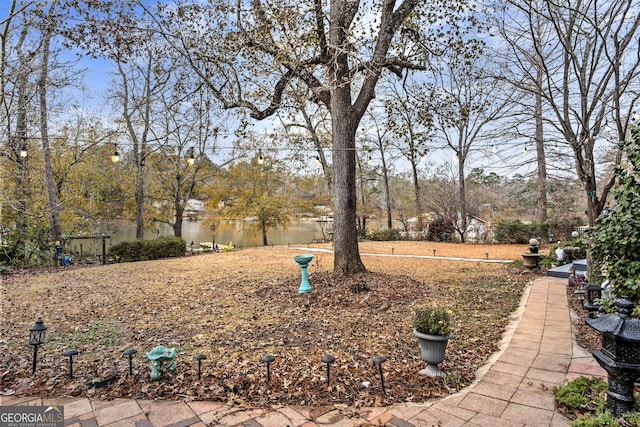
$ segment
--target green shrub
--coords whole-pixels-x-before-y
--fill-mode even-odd
[[[610,411],[606,411],[595,415],[582,415],[572,422],[571,425],[573,427],[620,427],[620,425],[616,419]]]
[[[186,251],[186,241],[179,237],[164,236],[153,240],[144,240],[124,241],[112,246],[109,251],[109,255],[122,261],[138,261],[152,259],[157,259],[184,255]]]
[[[558,404],[565,406],[569,408],[586,409],[591,411],[595,411],[594,403],[599,399],[603,399],[608,384],[600,377],[596,377],[588,378],[581,376],[570,382],[567,385],[557,388],[554,393],[555,399]]]
[[[548,236],[548,224],[534,223],[527,224],[523,223],[519,220],[501,220],[496,223],[494,230],[494,235],[497,242],[511,244],[527,244],[532,237]]]
[[[611,207],[608,215],[601,215],[597,220],[595,226],[587,231],[590,238],[590,253],[594,261],[592,272],[598,273],[603,272],[611,281],[614,297],[626,296],[637,306],[640,301],[640,218],[638,214],[640,210],[640,154],[640,126],[636,126],[632,131],[632,139],[623,143],[623,148],[627,158],[628,165],[616,167],[615,174],[618,187],[611,193],[615,202]]]
[[[54,264],[54,247],[53,243],[50,239],[50,233],[47,225],[36,223],[26,223],[23,228],[11,230],[7,236],[7,243],[0,248],[0,265],[5,266],[5,270],[12,268],[34,268]]]
[[[368,233],[367,239],[375,241],[386,241],[399,240],[400,236],[399,232],[394,229],[381,229],[379,230],[375,230]]]
[[[622,425],[613,415],[610,411],[606,410],[605,394],[607,387],[607,383],[602,378],[596,377],[589,378],[583,377],[579,377],[564,386],[554,389],[555,400],[559,405],[565,407],[568,411],[564,414],[574,419],[571,424],[572,427],[603,427],[640,426],[640,404],[638,394],[634,396],[636,401],[635,406],[636,411],[622,414]]]
[[[427,236],[427,240],[432,241],[451,241],[453,235],[455,231],[453,225],[453,221],[449,219],[446,220],[442,219],[436,219],[429,224]]]

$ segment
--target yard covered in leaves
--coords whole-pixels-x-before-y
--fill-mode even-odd
[[[3,278],[1,340],[0,391],[6,395],[74,396],[217,400],[256,406],[275,404],[372,406],[401,402],[420,402],[455,392],[474,381],[474,373],[494,351],[531,275],[504,264],[419,258],[407,255],[449,256],[479,259],[520,259],[521,246],[461,245],[427,242],[362,242],[361,252],[369,273],[344,281],[334,281],[331,276],[333,254],[317,252],[308,269],[312,293],[299,295],[300,269],[291,257],[326,245],[315,245],[308,250],[282,247],[267,247],[146,262],[23,272]],[[416,373],[425,366],[411,328],[413,305],[433,301],[454,311],[454,335],[441,368],[449,375],[445,378],[430,378]],[[143,355],[157,345],[176,348],[177,371],[164,373],[160,381],[149,380],[149,363]],[[48,327],[46,344],[39,350],[37,374],[31,376],[32,350],[27,344],[29,326],[40,316]],[[69,379],[68,360],[61,354],[72,347],[81,351],[74,359],[74,378]],[[380,354],[388,359],[383,365],[385,394],[372,358]],[[122,352],[131,346],[139,350],[133,361],[134,376],[128,376],[128,360]],[[321,357],[328,353],[335,355],[328,385]],[[270,384],[260,357],[273,353]],[[202,379],[198,381],[195,353],[203,353]],[[110,378],[115,371],[118,377],[104,387],[94,387],[95,381]]]

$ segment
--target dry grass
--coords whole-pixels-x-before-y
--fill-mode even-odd
[[[333,281],[330,277],[333,255],[317,251],[309,269],[313,293],[298,296],[300,269],[291,257],[315,248],[330,248],[329,243],[306,248],[268,247],[155,261],[21,273],[8,277],[2,283],[1,387],[6,394],[131,396],[153,398],[231,400],[249,405],[290,404],[385,404],[401,401],[421,401],[455,391],[471,382],[475,372],[497,348],[497,342],[530,277],[499,263],[420,258],[407,255],[440,256],[517,260],[526,247],[502,245],[462,245],[426,242],[362,242],[360,249],[369,274],[360,278],[371,290],[357,295],[349,291],[349,283]],[[442,368],[450,374],[446,379],[430,379],[415,374],[424,366],[411,331],[411,306],[426,300],[435,301],[455,310],[455,337]],[[150,382],[143,353],[159,344],[177,347],[179,369],[159,382]],[[35,318],[41,316],[49,328],[36,376],[30,377],[30,350],[26,344],[27,330]],[[134,346],[142,353],[137,356],[135,377],[122,376],[108,388],[94,390],[88,384],[93,377],[104,378],[114,369],[122,373],[128,369],[121,351]],[[377,381],[369,360],[375,354],[386,354],[387,393],[362,383]],[[81,349],[75,365],[76,380],[68,380],[62,351],[70,347]],[[324,380],[320,357],[329,351],[337,357],[329,387]],[[266,353],[276,354],[271,385],[266,385],[259,357]],[[206,354],[202,381],[196,381],[192,357],[197,351]]]

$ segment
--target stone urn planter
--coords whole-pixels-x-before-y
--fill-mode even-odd
[[[538,244],[538,240],[534,238],[529,240],[530,246],[529,248],[530,252],[528,253],[523,253],[522,255],[524,262],[524,267],[530,270],[537,269],[539,268],[539,259],[540,257]]]
[[[539,268],[539,262],[540,254],[528,253],[524,253],[520,255],[522,255],[524,263],[524,267],[530,270],[534,269]]]
[[[438,365],[444,361],[446,349],[448,342],[453,337],[452,333],[446,336],[423,334],[414,329],[413,334],[417,337],[421,352],[422,359],[427,362],[427,367],[419,371],[419,374],[435,377],[436,376],[447,376],[444,372],[439,369]]]

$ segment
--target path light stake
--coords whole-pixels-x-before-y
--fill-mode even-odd
[[[133,375],[132,368],[132,359],[135,354],[137,354],[137,350],[134,348],[129,348],[123,352],[123,356],[124,355],[128,356],[129,360],[129,375],[131,376]]]
[[[436,249],[433,249],[433,255],[435,258],[436,254]]]
[[[335,361],[335,357],[334,356],[329,354],[325,354],[322,358],[321,361],[326,364],[327,378],[327,385],[331,384],[330,383],[330,365]]]
[[[374,356],[373,361],[374,365],[378,365],[379,366],[379,370],[382,389],[384,394],[386,394],[385,386],[384,383],[382,367],[382,363],[383,363],[387,360],[385,356]]]
[[[44,324],[41,318],[39,317],[34,324],[30,327],[29,332],[29,345],[33,346],[34,350],[33,358],[32,375],[35,373],[37,360],[37,348],[45,343],[45,337],[47,328]]]
[[[261,362],[266,364],[267,372],[267,383],[271,382],[270,381],[270,363],[272,363],[275,359],[274,355],[268,354],[263,356],[260,360]]]
[[[394,252],[394,247],[391,247],[391,253],[393,256]]]
[[[198,379],[200,382],[201,376],[201,362],[206,359],[206,355],[200,353],[196,353],[193,358],[198,361]]]
[[[485,259],[488,260],[489,258],[489,254],[487,251],[485,254]]]
[[[74,378],[73,377],[73,356],[77,355],[79,351],[74,349],[70,349],[63,352],[63,356],[68,357],[69,357],[69,371],[70,379]]]

